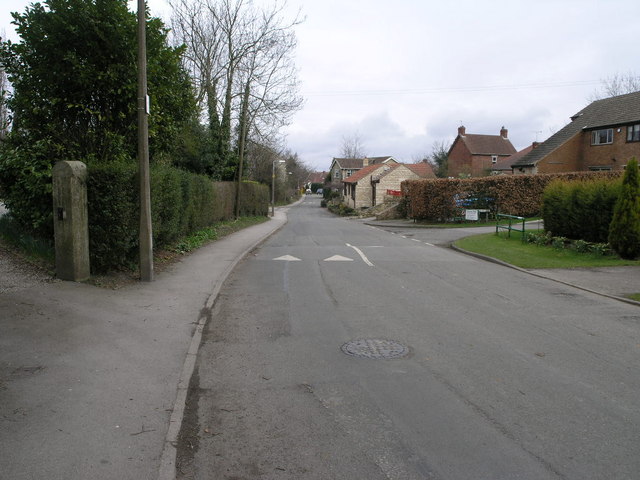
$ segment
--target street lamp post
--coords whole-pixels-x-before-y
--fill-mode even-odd
[[[285,160],[274,160],[272,163],[272,189],[271,214],[272,218],[274,216],[275,200],[275,167],[276,163],[282,164],[285,163]]]

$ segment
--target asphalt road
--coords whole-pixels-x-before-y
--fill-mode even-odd
[[[289,223],[238,266],[221,291],[203,338],[179,448],[179,478],[216,479],[581,479],[637,479],[640,471],[640,319],[639,308],[470,257],[437,245],[440,241],[428,233],[392,232],[335,217],[319,207],[319,199],[310,197],[289,211]],[[387,355],[407,353],[394,359],[376,359],[358,355]],[[376,340],[398,342],[396,349]]]

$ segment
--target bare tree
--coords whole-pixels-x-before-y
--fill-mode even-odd
[[[7,103],[9,91],[9,81],[4,66],[0,64],[0,141],[4,140],[8,132],[10,123],[9,112]],[[6,34],[3,30],[0,34],[0,40],[5,40]]]
[[[602,84],[601,88],[593,93],[589,99],[591,101],[599,100],[601,99],[640,91],[640,75],[630,71],[629,73],[623,74],[617,73],[602,80]]]
[[[280,127],[288,123],[292,114],[301,106],[302,100],[297,94],[298,89],[296,73],[293,67],[293,51],[296,45],[293,29],[300,21],[297,17],[287,22],[283,15],[285,5],[275,2],[271,7],[255,8],[250,0],[173,0],[173,26],[177,41],[187,46],[186,58],[195,81],[201,107],[206,106],[206,115],[221,158],[227,162],[231,159],[239,161],[234,176],[238,181],[243,177],[242,167],[247,141],[252,135],[257,140],[264,140],[277,134]],[[235,142],[238,156],[229,155]]]
[[[342,139],[342,143],[340,151],[340,156],[343,158],[362,158],[366,157],[365,148],[363,144],[362,139],[357,131],[352,135],[348,137],[343,135]]]

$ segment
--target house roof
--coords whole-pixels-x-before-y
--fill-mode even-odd
[[[433,169],[431,165],[425,162],[419,162],[421,163],[407,164],[402,164],[406,167],[412,171],[421,178],[435,178],[435,173],[434,175]]]
[[[307,182],[312,183],[324,183],[327,173],[323,171],[324,172],[313,172],[309,174],[307,178]]]
[[[539,145],[536,141],[534,143],[508,157],[500,159],[497,162],[491,169],[495,171],[512,170],[511,165],[516,162],[521,158],[526,155]]]
[[[475,155],[510,155],[516,153],[516,150],[511,143],[509,139],[499,135],[467,134],[463,135],[458,135],[458,136],[450,148],[449,154],[456,142],[463,141],[471,153]]]
[[[333,158],[333,162],[338,164],[342,169],[359,169],[363,167],[365,158],[369,161],[369,165],[376,164],[381,164],[386,162],[389,160],[394,160],[392,156],[382,156],[380,157],[351,158]]]
[[[385,166],[381,164],[373,164],[362,168],[350,176],[342,180],[345,183],[356,183],[363,178],[381,168],[384,168]],[[398,165],[391,165],[387,168],[393,168]]]
[[[611,127],[640,121],[640,92],[626,94],[595,101],[571,117],[571,122],[550,137],[538,147],[512,164],[514,168],[534,165],[549,154],[581,131],[604,127]]]

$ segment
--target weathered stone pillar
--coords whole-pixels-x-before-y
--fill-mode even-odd
[[[55,246],[56,274],[61,280],[82,281],[88,279],[90,275],[88,221],[88,210],[86,181],[87,173],[85,164],[78,161],[60,161],[53,167],[53,203]]]

